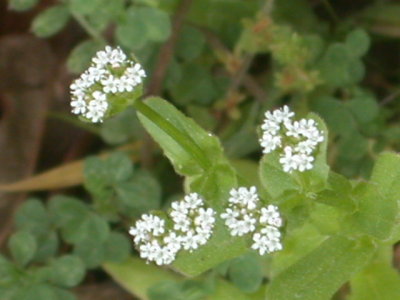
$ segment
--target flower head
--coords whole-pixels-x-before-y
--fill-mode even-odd
[[[176,201],[171,204],[172,209],[169,214],[173,222],[173,227],[182,242],[182,246],[186,250],[192,251],[205,244],[212,234],[215,221],[215,212],[213,209],[204,207],[204,202],[198,193],[192,193],[185,196],[183,201]]]
[[[150,214],[145,214],[129,229],[129,234],[133,236],[134,243],[139,252],[141,258],[154,262],[158,265],[163,265],[172,263],[175,259],[177,254],[181,249],[186,250],[193,251],[202,245],[206,244],[212,234],[215,221],[215,211],[210,208],[205,208],[203,199],[195,192],[185,196],[182,201],[176,201],[171,204],[172,209],[169,214],[172,222],[167,222],[163,219],[157,216]],[[172,228],[168,228],[168,223],[172,223]]]
[[[72,113],[80,115],[94,123],[102,122],[112,106],[117,102],[120,94],[133,92],[142,82],[146,75],[140,64],[128,59],[124,52],[118,47],[113,49],[108,45],[104,50],[97,52],[96,56],[92,58],[91,66],[77,79],[70,85],[71,95],[71,101]]]
[[[255,187],[246,188],[244,187],[240,187],[237,189],[232,189],[230,192],[230,197],[228,200],[228,208],[221,214],[221,218],[225,220],[225,224],[228,228],[232,236],[242,236],[253,232],[253,240],[252,249],[257,250],[261,256],[262,255],[283,249],[280,240],[281,235],[278,228],[281,227],[283,222],[277,207],[273,205],[269,205],[266,207],[262,207]]]
[[[280,162],[285,172],[291,172],[295,170],[302,172],[313,168],[314,157],[313,155],[317,148],[318,144],[324,140],[323,132],[318,129],[315,120],[311,119],[302,119],[298,121],[291,120],[295,113],[290,111],[288,107],[285,106],[272,112],[267,111],[265,114],[265,120],[261,127],[263,132],[260,143],[263,148],[263,153],[267,154],[279,149],[280,153]]]

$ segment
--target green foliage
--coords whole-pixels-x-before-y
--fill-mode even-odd
[[[35,239],[33,235],[28,232],[22,231],[18,231],[11,236],[8,246],[11,253],[15,261],[19,264],[23,266],[27,264],[34,256],[37,248],[37,244]]]
[[[31,30],[39,37],[48,37],[52,36],[62,30],[67,23],[70,17],[68,9],[63,5],[59,5],[48,8],[37,16],[34,20],[32,24]]]
[[[52,275],[51,280],[56,284],[65,287],[71,287],[75,286],[80,283],[84,276],[85,272],[85,268],[83,263],[78,257],[70,255],[66,255],[58,258],[53,261],[51,261],[50,266]]]
[[[101,138],[111,147],[119,146],[127,152],[113,151],[103,156],[89,156],[84,159],[84,188],[71,191],[75,197],[57,195],[44,202],[39,199],[27,199],[15,214],[15,231],[8,240],[9,259],[0,254],[0,298],[7,300],[72,300],[76,298],[67,290],[81,283],[87,272],[100,266],[132,294],[143,299],[224,299],[329,300],[343,284],[350,283],[348,300],[400,298],[398,273],[392,266],[392,246],[400,240],[399,209],[400,174],[399,141],[400,137],[397,69],[396,46],[391,37],[399,37],[399,5],[391,3],[364,4],[365,10],[338,2],[295,0],[269,1],[213,0],[193,1],[186,11],[178,13],[179,0],[134,0],[67,0],[43,9],[35,15],[31,27],[34,34],[43,38],[54,36],[72,20],[87,33],[72,48],[66,62],[70,72],[78,74],[87,68],[93,55],[108,43],[121,46],[128,55],[137,56],[146,71],[150,85],[146,82],[133,95],[111,96],[111,108],[99,130]],[[169,202],[183,191],[199,193],[218,214],[213,234],[207,244],[192,252],[182,251],[169,269],[150,264],[131,254],[132,243],[127,234],[128,229],[141,214],[151,212],[165,216],[159,209],[169,207]],[[297,113],[314,119],[324,134],[324,141],[316,149],[314,167],[311,171],[286,173],[279,162],[280,154],[276,152],[261,156],[257,132],[264,112],[287,103]],[[282,229],[283,250],[263,258],[249,251],[251,236],[231,237],[219,214],[226,208],[230,190],[236,186],[256,186],[263,204],[273,203],[279,206],[284,222]],[[9,9],[26,12],[37,4],[38,0],[9,0]],[[155,97],[139,100],[144,90],[146,95],[164,95],[168,100]],[[171,175],[170,163],[180,177]],[[161,89],[152,90],[153,83],[160,83]],[[148,141],[148,134],[157,144]]]
[[[247,254],[234,259],[230,264],[228,271],[228,275],[231,281],[240,289],[245,292],[251,293],[256,291],[260,288],[263,278],[263,272],[259,257],[256,254],[252,253],[251,254]]]
[[[9,9],[15,10],[18,11],[26,11],[33,8],[39,1],[40,0],[9,0]]]
[[[103,48],[103,44],[93,40],[87,40],[78,44],[72,51],[69,57],[67,62],[67,66],[70,71],[74,73],[81,73],[89,67],[91,60],[95,53]]]
[[[119,24],[116,32],[116,36],[119,42],[122,45],[130,49],[137,49],[143,47],[148,42],[161,42],[166,40],[169,36],[171,32],[171,26],[169,17],[165,12],[154,7],[131,7],[127,12],[124,20]]]
[[[339,287],[364,266],[371,257],[375,249],[374,245],[367,239],[362,240],[357,242],[340,236],[334,236],[329,238],[313,251],[283,271],[272,281],[267,290],[266,296],[272,299],[300,299],[309,300],[329,299]]]

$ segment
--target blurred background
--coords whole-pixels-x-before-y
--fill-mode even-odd
[[[92,56],[107,44],[121,46],[123,50],[136,56],[148,74],[145,84],[146,95],[161,95],[209,131],[221,137],[227,155],[249,170],[261,156],[257,132],[264,111],[286,104],[301,115],[313,110],[324,118],[330,131],[329,163],[336,172],[352,178],[368,178],[377,154],[385,150],[399,151],[400,144],[400,2],[387,0],[282,0],[276,1],[240,0],[0,0],[0,247],[7,253],[7,240],[15,230],[14,213],[28,198],[35,197],[42,203],[61,193],[76,197],[85,203],[94,203],[107,222],[121,224],[147,210],[162,207],[182,192],[182,182],[158,148],[141,128],[133,110],[128,110],[100,125],[83,123],[70,113],[69,84],[88,67]],[[99,195],[85,180],[84,170],[94,172],[82,162],[87,156],[113,152],[117,149],[127,150],[134,167],[135,188],[117,187],[116,197],[123,202],[125,198],[146,199],[131,207],[128,214],[113,219],[99,198],[112,196]],[[80,286],[74,289],[79,299],[135,299],[120,288],[99,268],[100,258],[89,270]],[[71,246],[59,240],[56,253],[69,253]],[[400,267],[400,259],[394,259],[394,264]]]

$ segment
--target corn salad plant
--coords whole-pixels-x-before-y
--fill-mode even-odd
[[[46,201],[31,197],[20,206],[15,216],[15,232],[9,237],[7,254],[0,255],[0,300],[29,300],[76,299],[73,288],[85,281],[86,273],[95,273],[100,268],[135,297],[154,300],[176,299],[311,300],[342,299],[359,300],[400,299],[400,277],[392,263],[394,246],[400,239],[400,156],[396,153],[400,128],[395,117],[399,110],[395,95],[379,103],[378,92],[363,82],[370,70],[365,62],[374,41],[369,32],[383,35],[384,24],[399,19],[382,17],[387,12],[400,10],[400,5],[377,1],[340,20],[335,9],[343,9],[326,1],[268,1],[87,0],[60,0],[37,15],[30,28],[38,37],[46,38],[60,32],[73,20],[87,32],[87,37],[71,50],[66,66],[76,75],[69,88],[71,117],[98,133],[105,144],[115,148],[106,156],[89,156],[84,160],[82,185],[86,191],[78,194],[56,195]],[[39,0],[9,0],[10,9],[22,11],[31,9]]]

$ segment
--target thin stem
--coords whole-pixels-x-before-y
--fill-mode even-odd
[[[198,162],[201,167],[205,170],[209,169],[211,166],[210,162],[196,143],[189,137],[183,134],[174,125],[169,122],[158,113],[145,103],[141,100],[137,100],[134,104],[134,106],[138,112],[139,112],[154,123],[155,125],[167,134],[177,143]]]
[[[75,12],[71,12],[72,15],[75,19],[88,34],[95,40],[103,44],[107,44],[107,43],[103,36],[96,30],[95,30],[85,18],[84,16]]]
[[[329,1],[330,0],[321,0],[321,1],[325,7],[325,8],[335,23],[338,23],[339,19],[334,10],[332,6]]]

